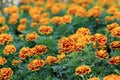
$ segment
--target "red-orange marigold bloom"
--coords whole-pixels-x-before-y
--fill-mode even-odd
[[[117,27],[118,27],[118,24],[117,23],[114,23],[107,25],[107,30],[110,32]]]
[[[16,53],[16,47],[13,45],[6,45],[3,51],[5,55],[6,53],[6,55],[13,54],[15,51]]]
[[[53,31],[52,27],[48,26],[40,26],[39,30],[37,31],[41,34],[51,34]]]
[[[113,49],[120,50],[120,41],[114,41],[110,43],[110,48]]]
[[[120,75],[110,74],[112,75],[109,75],[105,76],[103,80],[120,80]]]
[[[47,56],[46,60],[45,61],[50,65],[53,63],[57,63],[57,58],[53,56]]]
[[[13,67],[16,63],[17,64],[21,63],[21,60],[17,60],[13,59],[12,63]]]
[[[4,65],[7,61],[6,59],[1,56],[0,57],[0,65]]]
[[[38,58],[34,60],[28,64],[28,69],[34,71],[36,71],[40,69],[41,66],[42,68],[45,64],[46,63],[42,60]]]
[[[115,65],[119,65],[120,63],[120,56],[115,56],[111,58],[110,57],[109,63]]]
[[[84,75],[91,72],[91,68],[90,67],[85,65],[82,65],[78,67],[75,69],[75,74],[81,76],[79,75]]]
[[[109,57],[109,55],[106,50],[98,50],[100,51],[96,51],[96,56],[100,59],[102,60]]]
[[[114,28],[111,32],[111,33],[113,37],[117,37],[120,38],[120,27],[118,27]]]
[[[37,39],[38,37],[37,33],[35,32],[30,32],[32,33],[28,33],[26,36],[26,40],[29,41],[33,41]]]
[[[63,15],[65,16],[61,17],[61,23],[66,24],[67,23],[71,23],[72,21],[72,16],[70,15]]]
[[[91,78],[87,79],[89,80],[101,80],[99,78],[95,77]]]

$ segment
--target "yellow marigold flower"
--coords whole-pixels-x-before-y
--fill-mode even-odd
[[[120,50],[120,41],[114,41],[110,43],[110,49],[113,49]]]
[[[58,60],[58,61],[62,60],[66,57],[65,53],[61,53],[61,54],[57,56]]]
[[[120,63],[120,56],[115,56],[111,58],[110,57],[109,63],[115,65],[119,65]]]
[[[0,74],[1,80],[10,80],[10,78],[13,74],[13,72],[11,68],[1,68],[0,70]]]
[[[47,18],[41,18],[40,21],[40,25],[47,25],[49,23],[49,19]]]
[[[38,21],[40,20],[40,15],[38,14],[34,14],[32,17],[33,21],[37,22]]]
[[[19,56],[18,57],[24,60],[24,58],[25,60],[27,56],[30,56],[30,58],[33,54],[32,48],[31,50],[29,47],[24,47],[22,48],[21,48],[19,52]]]
[[[47,47],[43,45],[35,45],[32,49],[34,55],[36,55],[46,53],[47,49]]]
[[[3,33],[5,34],[0,34],[0,44],[9,43],[9,42],[13,41],[13,39],[11,35],[9,34]]]
[[[105,19],[106,22],[115,20],[115,16],[106,16]]]
[[[57,58],[53,56],[47,56],[46,61],[45,59],[46,63],[48,63],[50,65],[53,63],[57,63]]]
[[[94,78],[90,78],[87,80],[101,80],[99,78],[93,77]]]
[[[120,76],[118,75],[113,74],[105,76],[103,80],[120,80]]]
[[[33,41],[37,39],[38,37],[37,33],[35,32],[30,32],[32,33],[28,33],[26,36],[26,40],[29,41]]]
[[[81,38],[83,36],[90,35],[91,32],[90,31],[88,28],[78,28],[78,31],[77,29],[76,34],[81,35]]]
[[[0,57],[0,65],[4,65],[7,61],[6,59],[1,56]]]
[[[61,24],[62,20],[62,17],[56,16],[51,19],[51,23],[56,24]]]
[[[17,64],[21,63],[21,60],[17,60],[13,59],[12,64],[13,66]]]
[[[109,55],[106,50],[98,50],[100,51],[96,51],[96,56],[100,59],[102,60],[109,57]]]
[[[90,67],[85,65],[82,65],[78,67],[75,69],[75,74],[80,76],[83,75],[84,75],[91,72],[91,68]]]
[[[12,24],[16,24],[17,23],[17,19],[13,19],[15,18],[11,19],[13,18],[9,19],[9,23]]]
[[[6,55],[13,54],[15,51],[16,53],[16,47],[13,45],[6,45],[3,51],[5,55],[6,53]]]
[[[20,18],[20,24],[26,24],[27,23],[27,19],[26,18],[22,18],[21,20]]]
[[[117,23],[114,23],[107,25],[107,30],[110,32],[117,27],[118,27],[118,24]]]
[[[41,26],[40,27],[38,31],[40,34],[47,34],[47,35],[52,33],[53,31],[52,27],[48,26],[43,26],[45,25]]]
[[[20,31],[18,32],[26,30],[27,27],[25,26],[27,25],[21,24],[17,27],[17,31]]]
[[[37,27],[38,25],[38,23],[36,22],[32,22],[31,25],[31,27]]]
[[[117,37],[120,38],[120,27],[118,27],[114,28],[111,32],[111,34],[113,37]]]
[[[6,18],[1,16],[0,17],[0,24],[4,24],[6,20]]]
[[[72,21],[72,16],[68,15],[64,15],[61,19],[61,23],[66,24],[67,23],[71,23]]]
[[[39,67],[43,67],[45,64],[46,63],[42,60],[38,58],[34,60],[28,64],[28,69],[33,71],[37,71],[41,68]]]

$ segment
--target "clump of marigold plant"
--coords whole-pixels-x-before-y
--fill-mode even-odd
[[[0,44],[9,43],[9,42],[13,41],[13,39],[11,35],[10,34],[4,33],[5,34],[0,34]]]
[[[115,56],[111,58],[110,57],[109,63],[113,65],[119,65],[120,63],[120,56]]]
[[[91,78],[87,79],[89,80],[101,80],[99,78],[95,77]]]
[[[12,62],[12,64],[13,66],[17,64],[21,63],[21,60],[17,60],[13,59]]]
[[[7,61],[6,59],[1,56],[0,57],[0,65],[4,65]]]
[[[102,60],[109,57],[109,55],[107,51],[105,50],[100,50],[98,51],[97,49],[96,54],[96,56],[100,59]]]
[[[37,33],[35,32],[30,32],[32,33],[28,33],[26,36],[26,40],[29,41],[33,41],[37,39],[38,37]]]
[[[13,45],[6,45],[3,51],[5,55],[6,53],[6,55],[13,54],[15,51],[16,53],[16,47]]]
[[[22,49],[21,47],[19,54],[19,58],[24,59],[22,60],[26,59],[27,56],[30,56],[30,58],[33,54],[32,48],[31,50],[29,47],[23,47]]]
[[[110,43],[110,49],[120,50],[120,41],[114,41]]]
[[[106,76],[105,76],[103,80],[120,80],[120,76],[119,75],[111,74]]]
[[[87,74],[91,72],[91,68],[90,67],[85,65],[82,65],[78,67],[75,69],[75,74],[79,76]]]
[[[36,45],[32,48],[33,54],[34,55],[36,55],[45,53],[47,51],[47,47],[44,45]]]
[[[53,31],[52,27],[48,26],[40,26],[39,30],[37,31],[41,34],[47,34],[47,35],[52,33]]]
[[[13,72],[11,68],[1,68],[0,71],[0,79],[3,80],[10,80],[10,78],[13,74]]]
[[[53,56],[47,56],[47,59],[46,57],[45,62],[49,64],[50,65],[53,63],[57,63],[57,58]]]
[[[39,67],[43,67],[45,64],[46,63],[42,60],[38,58],[34,60],[28,64],[28,69],[33,71],[37,71],[41,68]]]

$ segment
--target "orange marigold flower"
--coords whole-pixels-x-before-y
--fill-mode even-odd
[[[57,16],[56,16],[51,19],[51,23],[56,24],[61,24],[62,20],[61,17]]]
[[[17,60],[13,59],[12,63],[13,67],[16,63],[17,64],[21,63],[21,60]]]
[[[56,14],[60,12],[61,8],[55,6],[54,5],[51,9],[52,14]]]
[[[95,77],[91,78],[87,79],[89,80],[101,80],[99,78]]]
[[[117,7],[113,6],[109,7],[109,8],[107,12],[110,14],[116,14],[117,10]]]
[[[38,23],[36,22],[32,22],[31,25],[31,27],[37,27],[38,25]]]
[[[76,32],[76,34],[80,35],[82,37],[88,35],[90,35],[91,32],[90,31],[88,28],[79,28]]]
[[[37,71],[41,68],[39,67],[43,67],[45,64],[46,63],[42,60],[38,58],[34,60],[28,64],[28,69],[33,71]]]
[[[113,49],[120,50],[120,41],[112,41],[114,42],[110,43],[110,48]]]
[[[27,25],[21,24],[17,27],[17,31],[20,31],[18,32],[26,30],[27,27],[25,26]]]
[[[53,31],[52,27],[48,26],[40,26],[39,30],[37,31],[41,34],[51,34]]]
[[[16,47],[13,45],[6,45],[3,51],[5,55],[6,53],[6,55],[13,54],[15,51],[16,53]]]
[[[1,56],[0,57],[0,65],[4,65],[7,61],[6,59]]]
[[[14,19],[10,18],[9,21],[10,24],[16,24],[17,23],[17,19],[12,18]]]
[[[80,17],[84,17],[86,14],[86,9],[85,9],[82,7],[77,7],[76,10],[75,15]]]
[[[19,17],[20,16],[16,13],[12,13],[14,14],[11,14],[10,19],[16,19],[16,21]]]
[[[111,33],[113,37],[117,37],[120,38],[120,27],[118,27],[114,28],[111,32]]]
[[[62,60],[66,57],[65,53],[61,53],[61,54],[57,56],[58,60],[58,61]]]
[[[34,56],[35,55],[46,53],[47,49],[48,48],[44,45],[34,45],[36,46],[32,48]]]
[[[115,56],[111,58],[110,57],[109,63],[115,65],[119,65],[120,63],[120,56]]]
[[[103,60],[104,58],[108,58],[109,56],[109,55],[106,50],[98,50],[100,51],[96,51],[96,54],[99,59]]]
[[[72,21],[72,16],[68,15],[63,15],[65,16],[61,17],[61,23],[66,24],[67,23],[71,23]]]
[[[26,36],[26,40],[29,41],[33,41],[37,39],[38,37],[37,33],[35,32],[30,32],[32,33],[28,33]]]
[[[24,24],[24,26],[27,22],[27,19],[26,18],[22,18],[21,20],[20,18],[20,24]]]
[[[111,74],[106,76],[105,76],[103,80],[120,80],[120,75]]]
[[[115,20],[115,16],[106,16],[105,19],[106,22]]]
[[[19,58],[24,59],[22,60],[26,59],[27,56],[30,56],[30,58],[33,54],[32,48],[31,50],[29,47],[23,47],[22,49],[21,47],[19,54]]]
[[[0,70],[0,74],[1,80],[10,80],[10,78],[13,74],[13,72],[11,68],[1,68]]]
[[[118,24],[117,23],[114,23],[107,25],[107,30],[110,32],[117,27],[118,27]]]
[[[33,21],[37,22],[38,21],[40,20],[40,15],[38,14],[34,14],[32,17]]]
[[[9,42],[13,41],[13,39],[11,35],[9,34],[3,33],[5,34],[0,34],[0,44],[9,43]]]
[[[49,19],[47,18],[41,18],[40,21],[40,25],[47,25],[49,23]]]
[[[5,30],[9,30],[9,27],[6,25],[5,25],[0,28],[4,31]]]
[[[0,16],[0,24],[1,24],[5,23],[6,19],[5,17]]]
[[[47,56],[46,60],[45,61],[50,65],[53,63],[57,63],[57,58],[53,56]]]
[[[85,65],[82,65],[78,67],[75,69],[75,74],[80,76],[83,75],[84,75],[91,72],[91,68],[90,67]]]

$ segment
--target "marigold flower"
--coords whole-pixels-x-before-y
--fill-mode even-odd
[[[107,30],[110,32],[117,27],[118,27],[118,24],[117,23],[114,23],[107,25]]]
[[[101,80],[99,78],[95,77],[91,78],[87,79],[89,80]]]
[[[110,57],[109,63],[115,65],[119,65],[120,63],[120,56],[115,56],[111,58]]]
[[[29,47],[23,47],[22,49],[21,47],[19,54],[19,58],[24,59],[22,60],[26,59],[27,56],[30,56],[30,58],[33,54],[32,48],[31,50]]]
[[[76,10],[75,15],[80,17],[84,17],[86,14],[86,10],[82,7],[77,7]]]
[[[11,35],[9,34],[3,33],[5,34],[0,34],[0,44],[9,43],[9,42],[13,41],[13,39]]]
[[[28,27],[25,26],[27,25],[21,24],[17,27],[17,31],[20,31],[18,32],[23,31]]]
[[[111,32],[111,34],[113,37],[117,37],[120,38],[120,27],[118,27],[114,28]]]
[[[0,65],[4,65],[7,61],[6,59],[1,56],[0,57]]]
[[[113,49],[120,50],[120,41],[114,41],[110,43],[110,48]]]
[[[36,55],[46,53],[47,49],[48,48],[44,45],[36,45],[31,49],[33,50],[33,54]]]
[[[1,16],[0,17],[0,24],[4,24],[6,20],[6,18]]]
[[[62,20],[61,17],[57,16],[56,16],[51,19],[51,23],[56,24],[61,24]]]
[[[47,56],[47,59],[46,57],[45,62],[49,64],[50,65],[53,63],[57,63],[57,58],[53,56]]]
[[[53,31],[52,27],[48,26],[40,26],[39,30],[37,31],[41,34],[47,34],[47,35],[52,33]]]
[[[28,69],[33,71],[37,71],[41,68],[39,67],[43,67],[45,64],[46,63],[42,60],[38,58],[34,60],[28,64]]]
[[[68,15],[64,15],[61,19],[61,23],[66,24],[67,23],[71,23],[72,21],[72,16]]]
[[[33,21],[37,22],[38,21],[40,20],[40,15],[38,14],[34,14],[32,17]]]
[[[20,18],[20,24],[24,24],[24,26],[27,22],[27,19],[26,18],[22,18],[21,20]]]
[[[12,64],[13,66],[17,64],[21,63],[21,60],[17,60],[13,59]]]
[[[58,61],[62,60],[66,57],[65,53],[61,53],[61,54],[57,56],[58,60]]]
[[[115,20],[115,16],[106,16],[105,19],[106,22]]]
[[[118,75],[113,74],[105,76],[103,80],[119,80],[120,78],[120,76]]]
[[[26,36],[26,40],[29,41],[33,41],[37,39],[38,37],[37,33],[35,32],[30,32],[32,33],[28,33]]]
[[[17,23],[17,19],[12,18],[14,19],[10,18],[9,21],[10,24],[16,24]]]
[[[40,25],[47,25],[49,23],[49,19],[47,18],[41,18],[40,21]]]
[[[15,51],[16,53],[16,47],[13,45],[6,45],[3,51],[5,55],[6,53],[6,55],[13,54]]]
[[[75,69],[75,74],[80,76],[83,75],[84,75],[91,72],[91,68],[90,67],[85,65],[82,65],[78,67]]]
[[[6,25],[2,26],[1,29],[4,30],[2,31],[9,30],[9,27]]]
[[[103,60],[104,58],[108,58],[109,56],[109,55],[106,50],[98,50],[100,51],[96,51],[96,55],[99,59]]]
[[[114,6],[113,6],[109,7],[109,8],[107,12],[110,14],[116,14],[117,10],[118,9]]]
[[[10,19],[16,19],[16,21],[19,17],[20,16],[16,13],[12,13],[14,14],[11,14]]]
[[[60,12],[61,8],[55,6],[54,5],[51,9],[52,14],[56,14]]]
[[[81,35],[81,38],[83,36],[90,35],[90,30],[87,28],[78,28],[78,31],[77,29],[76,34]]]
[[[31,25],[31,27],[37,27],[38,25],[38,23],[36,22],[32,22]]]
[[[10,80],[10,78],[13,74],[13,72],[11,68],[1,68],[0,70],[0,74],[1,80],[2,80],[6,79],[4,80]]]

